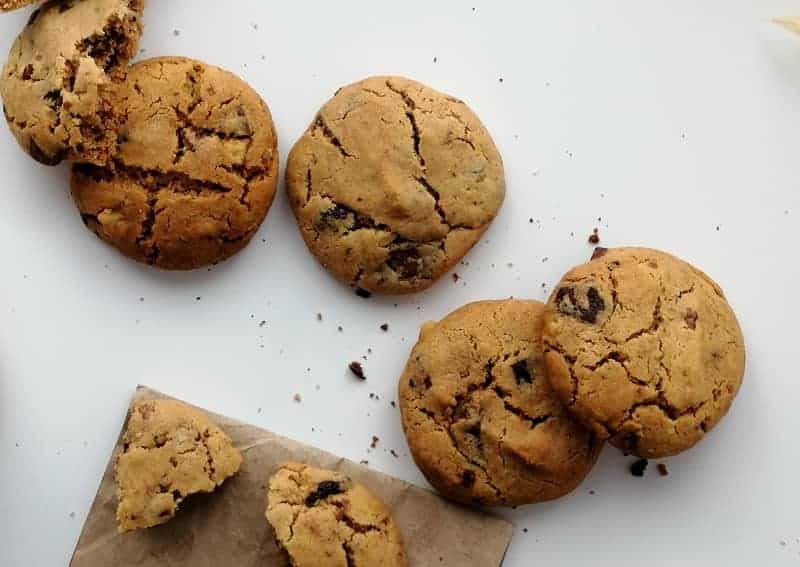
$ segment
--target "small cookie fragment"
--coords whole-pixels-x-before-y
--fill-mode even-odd
[[[15,10],[36,2],[38,0],[0,0],[0,11],[8,11]]]
[[[165,523],[175,516],[181,502],[190,495],[198,493],[211,493],[226,480],[238,472],[242,462],[242,455],[231,443],[230,438],[203,413],[180,402],[172,400],[149,400],[135,403],[131,409],[126,430],[123,436],[123,449],[115,463],[118,502],[117,515],[119,533],[155,526]]]
[[[594,465],[603,445],[563,409],[544,376],[541,339],[544,305],[535,301],[506,300],[471,303],[455,311],[439,322],[425,324],[399,381],[399,400],[403,427],[413,458],[431,484],[446,497],[459,502],[486,505],[514,506],[556,499],[575,489]]]
[[[75,165],[72,174],[72,195],[84,222],[94,233],[132,259],[164,269],[190,270],[221,262],[244,248],[260,226],[272,204],[277,186],[278,162],[277,139],[270,113],[264,101],[243,81],[229,72],[194,60],[178,57],[166,57],[142,61],[131,67],[121,90],[126,101],[127,119],[120,132],[119,143],[110,163],[105,166]]]
[[[342,474],[297,463],[286,463],[270,478],[266,501],[266,517],[273,529],[278,546],[287,554],[290,564],[295,567],[340,567],[362,566],[406,567],[407,561],[400,532],[383,503],[365,488]]]
[[[499,210],[506,192],[502,160],[486,128],[463,102],[409,79],[398,77],[372,77],[339,89],[333,98],[324,104],[303,136],[295,144],[288,159],[286,175],[288,196],[302,235],[312,255],[338,279],[363,293],[410,293],[426,289],[458,262],[477,242]]]
[[[728,411],[741,385],[745,364],[745,342],[735,316],[720,287],[697,268],[664,252],[641,248],[617,248],[594,255],[591,261],[569,271],[555,288],[548,304],[543,334],[547,377],[564,406],[584,425],[625,452],[644,458],[666,457],[688,449],[701,440]]]
[[[145,0],[54,0],[45,4],[34,13],[12,47],[0,81],[0,93],[9,127],[22,148],[37,161],[46,165],[56,165],[64,159],[103,165],[109,159],[117,140],[117,131],[124,118],[124,102],[119,98],[118,85],[125,76],[128,61],[136,54],[142,30],[141,18]]]

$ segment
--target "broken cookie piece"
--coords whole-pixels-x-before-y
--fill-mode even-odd
[[[36,2],[38,0],[0,0],[0,11],[8,11],[15,10]]]
[[[226,480],[238,472],[242,461],[241,453],[232,445],[230,438],[203,413],[180,402],[171,400],[148,400],[135,403],[131,409],[126,429],[123,435],[123,449],[116,461],[115,472],[118,500],[117,517],[119,533],[155,526],[165,523],[175,516],[181,502],[192,494],[212,492]]]
[[[341,473],[320,469],[297,463],[286,463],[270,478],[266,501],[266,518],[271,525],[278,545],[286,554],[292,567],[343,567],[362,566],[405,567],[407,563],[401,534],[384,504],[368,490]]]
[[[47,165],[56,165],[64,159],[101,165],[108,160],[117,140],[117,131],[125,115],[124,105],[117,88],[120,81],[124,79],[128,62],[136,53],[142,30],[141,18],[145,0],[54,0],[45,4],[34,13],[12,47],[0,79],[0,92],[8,125],[21,147],[36,160]],[[19,3],[7,2],[2,5],[14,7]]]

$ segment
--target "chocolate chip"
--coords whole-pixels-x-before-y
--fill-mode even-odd
[[[44,165],[52,166],[57,165],[63,160],[63,152],[58,152],[54,155],[49,155],[43,151],[32,138],[29,143],[29,154],[38,162]]]
[[[600,241],[598,230],[598,228],[594,228],[592,233],[588,238],[588,242],[591,244],[595,245],[599,243]]]
[[[593,324],[597,322],[597,314],[605,309],[605,302],[595,287],[590,287],[587,292],[588,307],[584,307],[578,303],[574,287],[569,286],[559,289],[556,295],[556,303],[557,307],[560,312],[577,318],[586,323]]]
[[[698,318],[698,313],[694,310],[688,307],[685,317],[685,321],[688,328],[694,330],[696,329],[696,325]]]
[[[388,332],[389,326],[387,323],[385,323],[380,326],[380,329],[385,332]]]
[[[351,213],[349,210],[337,204],[321,213],[320,215],[318,224],[324,224],[328,226],[332,226],[335,224],[331,221],[346,219]]]
[[[593,252],[592,257],[591,255],[591,260],[594,260],[600,258],[605,255],[608,251],[608,249],[603,247],[596,247]]]
[[[366,299],[370,298],[372,294],[371,292],[362,288],[357,288],[355,292],[355,294],[359,297]]]
[[[521,360],[516,362],[512,366],[512,368],[517,384],[520,385],[524,382],[529,384],[533,384],[533,377],[531,373],[525,360]]]
[[[469,488],[475,485],[476,478],[474,471],[466,470],[462,472],[462,486]]]
[[[660,463],[657,465],[657,469],[660,476],[668,476],[669,472],[666,465],[664,463]]]
[[[629,453],[636,451],[638,444],[638,436],[634,433],[630,432],[623,435],[622,439],[623,449]]]
[[[401,249],[392,251],[386,263],[394,271],[399,274],[402,279],[412,279],[419,276],[422,268],[422,259],[418,249],[413,248]]]
[[[630,473],[635,477],[643,477],[646,469],[648,465],[648,459],[640,459],[630,464]]]
[[[597,313],[605,309],[605,303],[596,288],[590,287],[587,293],[587,297],[589,301],[589,311],[583,313],[583,321],[594,324],[596,321]]]
[[[338,481],[322,481],[313,492],[308,495],[305,501],[306,506],[311,507],[315,505],[319,501],[331,496],[343,493],[344,490]]]
[[[362,366],[358,361],[352,361],[349,365],[349,369],[355,376],[361,380],[367,380]]]

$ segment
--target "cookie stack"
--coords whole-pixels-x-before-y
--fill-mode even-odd
[[[485,301],[464,306],[439,322],[425,325],[399,382],[399,393],[403,427],[414,459],[433,486],[450,499],[465,503],[511,506],[551,500],[572,491],[590,471],[605,440],[627,453],[644,458],[666,457],[685,451],[700,441],[728,411],[741,384],[745,362],[744,340],[735,316],[718,285],[698,269],[666,253],[643,248],[597,249],[591,261],[568,272],[554,289],[547,305],[525,300]]]

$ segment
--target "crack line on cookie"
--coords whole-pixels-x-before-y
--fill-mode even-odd
[[[314,123],[314,128],[319,130],[323,133],[323,137],[338,150],[341,155],[346,158],[352,158],[356,157],[348,152],[344,147],[339,139],[333,132],[319,113]]]

